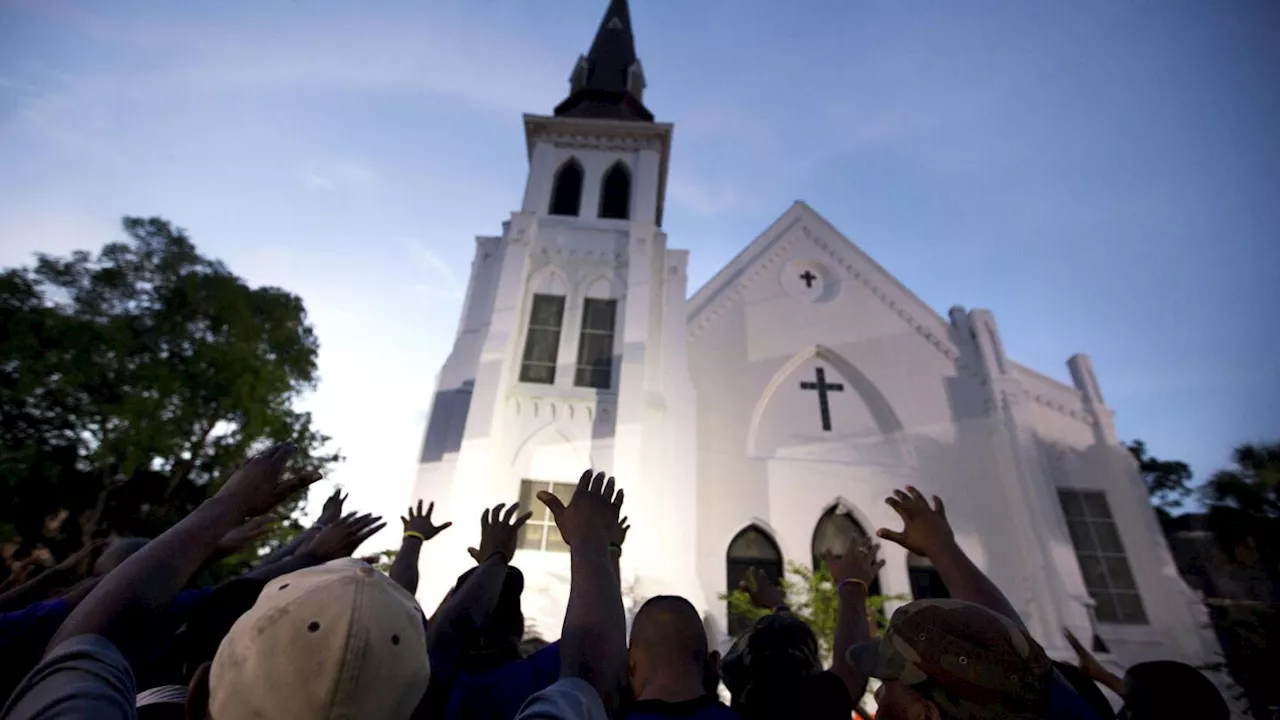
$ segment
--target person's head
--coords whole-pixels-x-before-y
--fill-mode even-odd
[[[111,542],[94,563],[92,570],[93,576],[103,576],[112,571],[149,542],[148,538],[116,538]]]
[[[344,558],[279,577],[266,585],[251,609],[237,620],[219,646],[212,662],[201,666],[190,683],[188,717],[215,720],[256,717],[311,719],[325,717],[409,717],[427,689],[430,673],[422,612],[411,595],[381,572],[358,559]]]
[[[1135,720],[1146,720],[1150,718],[1194,717],[1198,720],[1226,720],[1230,715],[1230,709],[1221,693],[1210,680],[1192,666],[1177,661],[1152,661],[1137,664],[1129,668],[1124,675],[1125,705],[1120,717]]]
[[[700,616],[692,604],[682,597],[665,595],[651,598],[640,607],[632,623],[628,655],[628,667],[632,690],[637,698],[646,698],[646,690],[653,691],[659,688],[676,688],[687,686],[701,690],[708,656],[708,641]]]
[[[517,568],[508,565],[498,599],[491,615],[465,641],[463,664],[469,671],[476,672],[497,667],[520,658],[520,644],[524,635],[524,617],[522,612],[521,599],[524,587],[523,573]],[[460,576],[453,590],[457,593],[479,568],[469,570]]]
[[[910,603],[895,611],[883,639],[851,648],[847,659],[869,676],[883,681],[877,693],[877,720],[999,720],[1035,719],[1043,717],[1049,706],[1052,666],[1043,649],[1012,620],[975,604],[953,599],[930,599]]]
[[[725,656],[722,665],[722,678],[732,697],[733,707],[740,712],[762,717],[770,716],[778,706],[793,695],[788,689],[798,680],[816,675],[822,671],[818,640],[811,628],[802,620],[788,613],[772,613],[760,619],[746,632],[739,636]]]

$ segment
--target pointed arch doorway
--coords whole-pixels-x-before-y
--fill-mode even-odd
[[[768,579],[776,584],[783,577],[783,561],[782,554],[776,542],[764,529],[755,524],[742,529],[731,541],[726,552],[726,584],[728,592],[736,589],[745,581],[748,571],[754,567],[764,574]],[[750,622],[745,618],[730,611],[728,615],[728,631],[731,636],[736,636],[750,627]]]
[[[822,556],[828,550],[837,557],[842,557],[852,539],[856,539],[864,543],[872,539],[853,516],[848,509],[837,503],[826,510],[816,524],[812,540],[812,557],[813,567],[816,571],[822,567]],[[878,576],[868,587],[868,595],[878,595],[882,593]]]

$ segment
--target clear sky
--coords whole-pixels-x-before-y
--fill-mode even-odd
[[[1280,296],[1280,3],[1273,0],[1079,0],[1074,2],[874,0],[632,0],[638,48],[650,83],[645,103],[676,130],[665,225],[672,246],[691,249],[691,293],[795,201],[803,198],[941,314],[954,304],[993,310],[1012,358],[1065,382],[1068,355],[1089,352],[1122,438],[1144,438],[1156,455],[1188,460],[1200,478],[1226,463],[1233,443],[1280,436],[1280,393],[1274,313]],[[407,498],[437,369],[452,344],[476,234],[493,234],[520,203],[527,166],[520,113],[547,113],[565,94],[573,62],[589,45],[606,0],[224,1],[217,2],[0,0],[0,265],[26,263],[34,250],[61,253],[118,239],[120,215],[161,215],[188,229],[199,247],[254,283],[280,285],[303,296],[321,341],[320,387],[306,404],[349,459],[331,478],[352,490],[352,504],[396,518]]]

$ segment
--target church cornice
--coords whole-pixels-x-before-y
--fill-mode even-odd
[[[600,119],[555,117],[526,114],[524,118],[528,154],[531,159],[538,140],[546,140],[563,147],[625,151],[652,149],[660,150],[665,168],[674,126],[669,123],[645,123]]]

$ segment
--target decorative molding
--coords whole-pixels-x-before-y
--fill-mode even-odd
[[[1086,411],[1082,409],[1069,408],[1063,403],[1059,401],[1031,391],[1028,391],[1033,402],[1057,413],[1064,416],[1069,417],[1090,426],[1098,424],[1096,418]]]
[[[661,150],[661,143],[656,140],[634,137],[610,137],[548,133],[538,137],[552,142],[555,146],[568,149],[587,150],[596,150],[620,152],[636,152],[646,150]]]
[[[609,415],[614,402],[609,399],[594,401],[548,396],[534,396],[512,393],[507,396],[513,416],[518,417],[528,416],[537,419],[546,419],[552,423],[559,420],[571,423],[580,422],[589,424],[594,422],[597,412]]]
[[[867,274],[855,268],[851,262],[842,256],[837,247],[812,231],[805,223],[800,225],[801,234],[823,251],[834,266],[843,269],[852,279],[857,281],[939,352],[950,361],[955,362],[959,359],[959,352],[948,342],[928,328],[869,278]],[[726,291],[720,301],[703,314],[689,332],[689,341],[693,341],[731,305],[741,297],[741,293],[762,276],[766,270],[777,264],[782,254],[794,244],[796,237],[789,226],[771,252],[759,261],[746,277],[741,280],[732,290]]]

